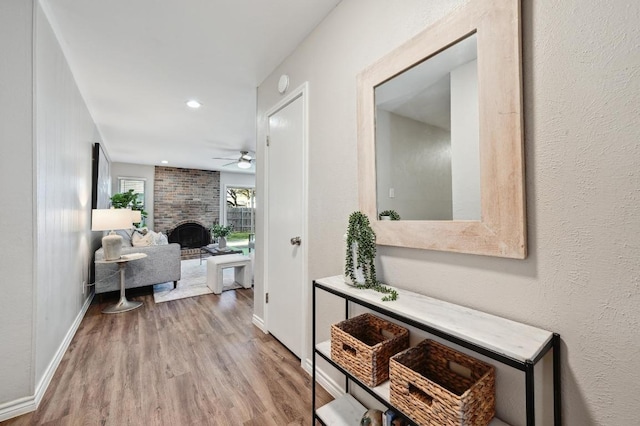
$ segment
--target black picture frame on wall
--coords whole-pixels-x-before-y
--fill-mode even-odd
[[[110,161],[106,153],[100,143],[94,143],[92,157],[92,209],[102,209],[109,208],[110,200],[110,188],[111,184],[110,173]]]
[[[91,205],[92,209],[104,209],[110,207],[110,189],[111,184],[110,173],[110,160],[104,149],[100,143],[94,143],[92,147],[92,200]],[[95,269],[94,258],[92,253],[92,261],[89,268],[89,278],[91,283],[95,283]],[[92,245],[93,249],[100,247],[100,240],[102,236],[97,233],[92,233]]]

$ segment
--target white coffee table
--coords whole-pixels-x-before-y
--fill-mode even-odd
[[[131,254],[122,255],[119,259],[113,260],[98,260],[94,263],[105,263],[103,264],[117,263],[119,267],[120,277],[120,300],[114,305],[113,305],[106,308],[101,312],[109,314],[125,312],[138,308],[143,305],[143,302],[135,301],[127,301],[125,294],[125,266],[127,262],[138,260],[147,257],[147,254],[141,253],[129,253]]]

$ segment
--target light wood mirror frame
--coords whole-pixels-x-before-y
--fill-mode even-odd
[[[360,209],[368,216],[377,235],[377,244],[384,245],[448,251],[522,259],[526,258],[526,214],[525,210],[522,105],[520,0],[470,0],[467,4],[428,28],[360,73],[357,78],[358,100],[358,152],[359,198]],[[477,33],[481,208],[480,221],[461,220],[433,221],[428,220],[396,221],[380,221],[377,214],[375,136],[375,87],[474,33]]]

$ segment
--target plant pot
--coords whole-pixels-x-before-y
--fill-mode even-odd
[[[391,216],[380,216],[380,220],[391,220]]]
[[[222,237],[222,236],[218,238],[218,249],[225,249],[227,246],[227,242],[226,237]]]
[[[354,273],[356,281],[354,283],[349,275],[345,275],[344,279],[346,284],[354,286],[357,285],[364,285],[365,283],[364,272],[362,267],[357,267]],[[353,254],[354,264],[356,263],[358,246],[357,242],[352,243],[351,248]]]

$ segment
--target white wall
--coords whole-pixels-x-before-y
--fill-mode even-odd
[[[154,230],[154,190],[155,166],[126,163],[111,162],[111,175],[112,181],[111,185],[112,191],[112,195],[119,192],[118,178],[124,177],[137,178],[141,178],[145,180],[145,210],[148,214],[146,222],[148,229]]]
[[[379,277],[395,285],[558,332],[562,339],[563,410],[566,425],[637,425],[637,409],[640,405],[640,370],[633,367],[640,357],[640,261],[640,209],[640,173],[638,57],[640,2],[625,2],[528,0],[522,1],[525,147],[529,258],[517,260],[412,249],[379,247]],[[263,194],[261,170],[266,126],[265,111],[281,99],[276,82],[282,73],[290,75],[292,89],[309,80],[310,119],[309,270],[311,278],[339,274],[343,271],[343,237],[349,213],[357,209],[356,136],[356,74],[463,1],[447,0],[350,0],[341,2],[333,12],[258,88],[258,195]],[[516,425],[524,423],[519,408],[523,403],[522,393],[504,394],[512,386],[499,378],[499,415]],[[256,315],[262,316],[262,261],[258,243],[256,273]],[[324,305],[323,324],[340,317],[341,308]],[[258,234],[264,231],[263,212],[258,212]]]
[[[90,231],[91,175],[91,151],[93,142],[99,142],[99,135],[79,93],[56,39],[42,11],[36,2],[21,0],[0,1],[0,135],[1,139],[0,176],[3,197],[7,201],[0,210],[0,231],[6,243],[0,249],[0,269],[2,273],[2,297],[0,306],[0,420],[35,409],[83,314],[90,293],[82,284],[88,279],[93,239]]]
[[[0,4],[0,86],[0,186],[3,199],[0,215],[0,230],[4,243],[0,247],[1,294],[0,304],[0,410],[4,403],[32,394],[34,389],[34,372],[33,317],[35,289],[34,272],[35,174],[33,168],[34,149],[33,138],[33,63],[32,59],[33,29],[33,6],[31,2],[22,0],[2,0]]]
[[[451,71],[451,153],[452,197],[452,219],[457,220],[481,220],[479,134],[478,89],[477,66],[477,60],[473,60]]]

